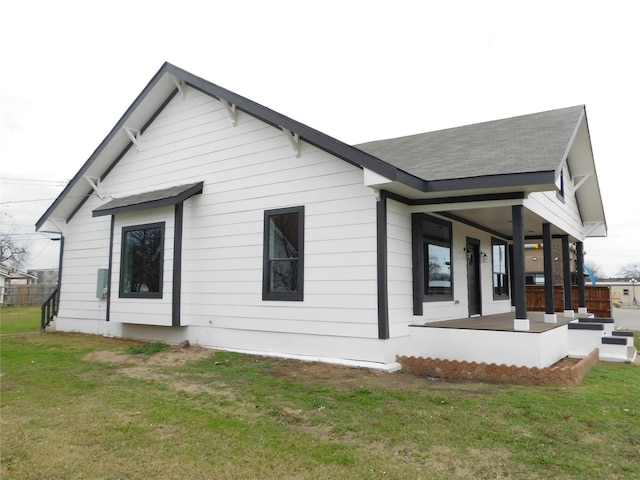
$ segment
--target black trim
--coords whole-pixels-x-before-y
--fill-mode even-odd
[[[134,298],[155,299],[159,299],[163,297],[163,292],[164,262],[165,258],[164,253],[165,227],[165,222],[157,222],[155,223],[145,224],[122,227],[121,238],[120,272],[119,285],[119,298]],[[154,228],[161,228],[161,246],[160,244],[161,257],[159,261],[160,265],[159,276],[159,292],[124,292],[123,287],[123,282],[125,257],[126,249],[124,248],[125,242],[125,237],[127,232]]]
[[[170,102],[175,96],[178,92],[177,87],[167,98],[154,113],[150,118],[143,126],[140,130],[140,133],[143,134],[146,130],[159,115],[162,111]],[[110,165],[107,168],[100,178],[102,182],[124,156],[133,145],[130,141],[129,143]]]
[[[618,331],[612,331],[611,334],[612,336],[627,337],[634,337],[634,335],[633,331],[622,331],[616,330]]]
[[[580,323],[593,323],[610,324],[614,324],[615,322],[614,318],[608,317],[588,317],[584,318],[579,318],[578,321]]]
[[[564,301],[564,311],[573,311],[572,300],[572,294],[570,254],[569,238],[568,235],[561,235],[561,247],[563,263],[562,267],[563,269],[563,279]]]
[[[516,173],[456,179],[434,180],[427,181],[426,189],[421,190],[426,193],[442,192],[460,190],[467,190],[493,188],[508,187],[521,187],[524,185],[538,185],[553,184],[555,179],[555,171],[544,171],[542,172]]]
[[[148,192],[115,199],[100,207],[93,210],[93,217],[117,214],[174,205],[178,204],[197,194],[201,194],[203,190],[203,182],[198,183],[172,187],[165,189]]]
[[[413,315],[419,316],[423,316],[424,278],[424,257],[422,245],[422,214],[412,214],[411,222],[412,224],[412,265],[413,287]]]
[[[165,62],[101,143],[62,192],[35,225],[38,230],[71,190],[78,183],[94,162],[147,97],[167,74],[210,96],[228,101],[237,108],[266,123],[280,129],[284,128],[296,133],[307,142],[359,168],[366,168],[391,180],[396,181],[422,192],[436,192],[477,189],[513,187],[525,185],[548,184],[555,181],[555,171],[508,174],[443,180],[426,180],[403,170],[355,147],[340,141],[259,104],[166,62]],[[175,88],[170,91],[145,123],[147,126],[159,112],[176,94]],[[119,160],[115,159],[100,175],[103,179]],[[123,150],[128,151],[130,144]]]
[[[459,203],[480,202],[489,201],[512,200],[517,200],[524,199],[526,196],[524,192],[513,192],[489,194],[483,194],[460,196],[453,196],[424,199],[410,199],[394,193],[388,192],[387,193],[388,198],[413,206],[426,205],[434,205],[450,203]]]
[[[527,319],[526,287],[525,270],[524,235],[524,219],[523,212],[524,206],[515,204],[512,208],[513,248],[513,287],[512,291],[515,308],[515,319]]]
[[[182,201],[175,205],[174,226],[173,266],[172,317],[172,326],[181,326],[181,283],[182,261],[182,247],[183,225],[183,214],[184,210]]]
[[[469,317],[476,315],[482,315],[482,297],[481,286],[482,282],[481,273],[481,243],[479,239],[467,236],[465,247],[467,251],[471,250],[472,258],[476,261],[471,266],[469,263],[469,259],[466,260],[467,270],[467,284],[468,306],[468,311]],[[475,301],[477,302],[472,302],[472,296],[476,296]],[[473,307],[477,308],[477,312],[471,310]],[[453,275],[451,281],[453,284]],[[475,282],[475,289],[473,286]]]
[[[263,271],[262,300],[275,301],[303,301],[304,297],[304,230],[305,210],[305,206],[299,206],[268,210],[265,210],[264,215],[263,238]],[[270,278],[269,274],[270,270],[269,247],[269,220],[271,216],[279,215],[294,214],[298,214],[298,239],[297,290],[288,292],[273,292],[269,291]]]
[[[567,324],[568,329],[583,330],[594,330],[599,331],[604,330],[604,325],[600,323],[587,323],[571,322]]]
[[[551,315],[555,313],[554,293],[553,276],[553,250],[551,228],[551,224],[547,222],[543,224],[543,258],[544,280],[545,304],[545,313]]]
[[[586,308],[586,304],[584,270],[584,263],[583,242],[576,242],[576,255],[577,259],[576,266],[576,272],[578,291],[578,308]]]
[[[81,209],[91,196],[93,192],[93,189],[90,189],[84,196],[77,206],[70,214],[65,220],[65,223],[69,223],[80,209]],[[39,228],[39,225],[36,225],[37,228]]]
[[[110,223],[110,242],[109,247],[108,270],[107,277],[108,285],[107,289],[106,310],[106,321],[110,321],[111,294],[112,271],[113,257],[113,244],[115,229],[115,217],[112,215]]]
[[[376,204],[376,225],[377,247],[377,288],[378,320],[378,339],[390,339],[389,322],[388,299],[388,272],[387,233],[387,198],[384,192],[380,192],[380,197]]]
[[[626,338],[622,337],[616,337],[610,336],[612,337],[602,337],[601,342],[602,344],[621,345],[625,345],[628,343],[627,342]]]
[[[511,276],[509,270],[510,266],[509,255],[509,248],[507,242],[499,238],[491,237],[491,254],[492,290],[493,300],[508,300],[510,296],[510,280]],[[496,294],[496,289],[497,285],[494,283],[495,277],[499,273],[494,270],[495,261],[494,256],[494,246],[504,246],[504,253],[505,271],[503,275],[506,277],[505,282],[503,282],[502,289],[503,293]]]
[[[83,165],[73,178],[43,215],[36,223],[36,231],[40,228],[49,216],[62,201],[76,184],[83,179],[83,177],[95,160],[118,133],[129,118],[164,75],[167,71],[170,64],[165,63],[156,73],[143,90],[125,112],[112,129]],[[73,217],[80,207],[79,205],[68,217],[67,222]],[[92,194],[91,190],[88,195]]]
[[[412,255],[413,297],[413,315],[423,315],[423,302],[429,302],[452,301],[454,297],[454,288],[453,241],[452,223],[445,220],[422,213],[414,213],[412,216]],[[451,257],[450,266],[450,277],[451,295],[426,295],[425,276],[426,278],[424,251],[425,240],[424,221],[429,221],[449,228],[450,252]]]

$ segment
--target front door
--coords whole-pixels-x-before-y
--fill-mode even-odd
[[[468,295],[469,316],[482,315],[481,302],[480,265],[480,241],[473,238],[467,237],[466,249],[467,265]]]

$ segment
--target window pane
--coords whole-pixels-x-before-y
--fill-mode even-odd
[[[270,277],[270,291],[275,292],[293,292],[298,290],[298,282],[297,275],[298,271],[297,266],[297,260],[280,260],[271,262]]]
[[[432,244],[427,244],[426,249],[425,256],[427,260],[427,267],[426,271],[427,277],[425,294],[430,295],[452,295],[451,280],[451,270],[450,266],[451,250],[448,246],[444,246]]]
[[[298,258],[298,214],[286,214],[284,215],[275,215],[270,217],[269,230],[269,257],[271,260],[293,258]]]
[[[163,227],[144,228],[125,231],[123,237],[122,293],[161,293],[162,265]]]
[[[499,273],[506,273],[506,245],[493,245],[493,271]]]
[[[507,247],[505,243],[493,243],[492,248],[493,290],[494,298],[499,296],[506,297],[508,296],[508,282],[506,258],[507,252]]]
[[[264,238],[265,244],[263,274],[263,300],[282,300],[303,301],[303,292],[304,218],[304,207],[290,207],[265,212],[265,227]]]

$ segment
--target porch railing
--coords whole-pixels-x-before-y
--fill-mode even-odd
[[[43,331],[46,327],[57,314],[58,313],[59,297],[59,290],[56,288],[42,305],[41,308],[41,331]]]

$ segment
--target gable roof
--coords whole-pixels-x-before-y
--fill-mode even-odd
[[[84,178],[103,180],[132,146],[134,132],[143,133],[167,104],[187,85],[214,97],[277,128],[297,134],[301,139],[358,167],[374,172],[388,190],[409,198],[422,198],[454,193],[461,195],[485,191],[537,191],[553,189],[562,164],[568,157],[578,132],[582,132],[580,154],[575,162],[580,162],[580,170],[593,175],[582,195],[597,198],[593,214],[605,221],[593,160],[584,107],[580,106],[497,121],[351,146],[259,104],[166,62],[159,70],[62,192],[36,223],[36,230],[44,229],[46,221],[53,220],[47,227],[58,231],[80,208],[93,192],[92,186]]]
[[[507,175],[523,173],[555,172],[566,156],[577,126],[584,113],[583,105],[568,108],[504,119],[438,131],[383,140],[357,145],[358,148],[424,180],[446,180],[495,175]]]
[[[285,129],[298,134],[300,138],[352,164],[372,170],[392,180],[396,180],[420,190],[424,185],[424,181],[412,176],[373,156],[237,94],[194,75],[169,63],[165,63],[159,70],[62,192],[37,222],[36,229],[40,230],[48,219],[65,222],[77,211],[85,200],[92,194],[93,190],[83,178],[103,179],[134,143],[125,128],[143,133],[159,113],[180,90],[184,85],[188,85],[229,104],[277,128]]]

